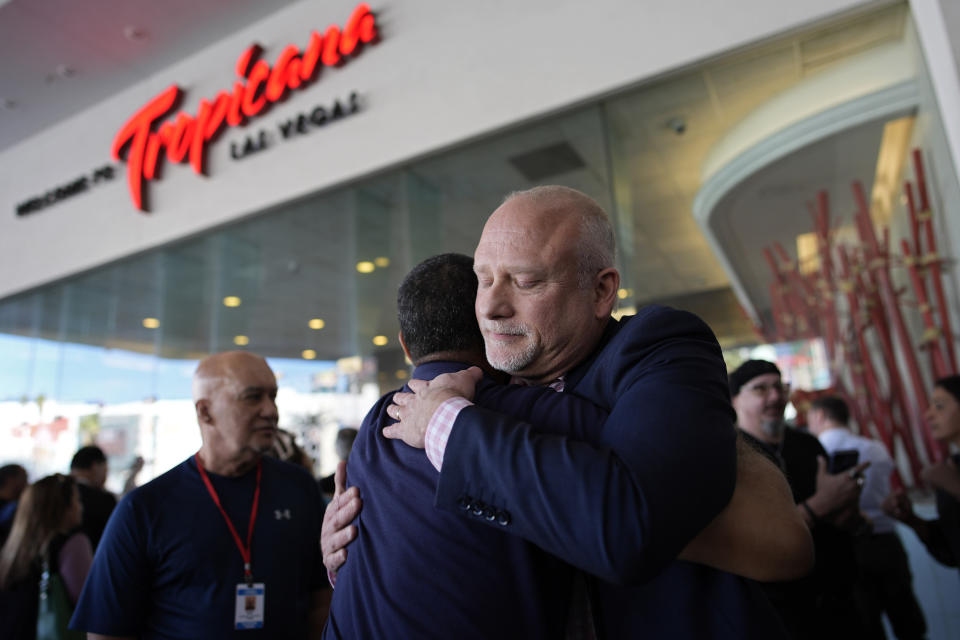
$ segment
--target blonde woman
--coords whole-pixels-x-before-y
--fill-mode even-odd
[[[38,587],[41,573],[42,560],[47,557],[51,571],[61,574],[71,605],[76,603],[92,561],[92,551],[90,542],[86,535],[76,530],[81,523],[82,509],[75,481],[68,476],[55,474],[38,481],[26,489],[20,498],[9,537],[0,551],[0,627],[3,631],[3,637],[15,640],[34,638],[37,620]]]

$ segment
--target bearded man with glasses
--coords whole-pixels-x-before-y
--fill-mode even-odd
[[[858,505],[863,479],[862,472],[870,463],[863,463],[848,471],[834,475],[827,472],[827,454],[817,438],[809,433],[786,424],[784,414],[789,394],[789,384],[782,382],[780,369],[770,361],[749,360],[729,374],[730,392],[737,419],[737,425],[744,438],[781,468],[790,486],[798,511],[810,528],[814,541],[816,559],[814,573],[800,580],[762,585],[793,638],[865,638],[852,594],[857,575],[852,532],[864,528]]]

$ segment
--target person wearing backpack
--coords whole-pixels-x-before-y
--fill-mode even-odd
[[[37,640],[82,638],[82,634],[66,630],[73,608],[79,596],[92,562],[92,548],[88,537],[78,529],[82,518],[82,508],[75,480],[66,475],[55,474],[41,479],[26,489],[20,499],[9,537],[0,550],[0,626],[9,640]]]

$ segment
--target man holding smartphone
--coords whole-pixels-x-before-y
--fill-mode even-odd
[[[882,503],[890,492],[890,481],[895,465],[882,443],[853,433],[849,428],[849,410],[844,400],[835,396],[826,396],[814,400],[808,413],[809,428],[835,462],[845,455],[855,454],[860,462],[867,462],[871,465],[864,472],[865,481],[859,503],[860,510],[872,524],[872,531],[856,536],[854,540],[859,575],[855,591],[858,607],[865,626],[865,638],[884,638],[881,614],[886,613],[899,640],[925,637],[926,631],[925,619],[912,588],[912,577],[904,548],[895,530],[895,522],[882,510]]]
[[[780,370],[773,362],[749,359],[729,374],[730,394],[737,417],[737,425],[745,439],[780,467],[788,480],[797,508],[809,527],[814,540],[816,560],[813,574],[800,580],[764,585],[765,591],[794,639],[865,638],[852,594],[857,572],[850,529],[858,527],[863,521],[859,515],[858,500],[863,480],[861,474],[870,463],[864,462],[843,473],[829,474],[827,453],[815,436],[786,424],[784,416],[790,386],[782,381]]]

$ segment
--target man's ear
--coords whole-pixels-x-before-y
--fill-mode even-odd
[[[738,398],[740,398],[742,393],[738,392],[737,395],[732,396],[731,399],[731,405],[737,413],[739,410],[739,403]]]
[[[212,424],[212,417],[209,410],[209,400],[205,399],[196,400],[195,407],[198,423],[203,424]]]
[[[402,331],[398,333],[398,338],[401,345],[403,351],[407,359],[413,364],[413,359],[410,354],[410,352],[405,342]]]
[[[618,271],[614,268],[606,268],[598,273],[596,277],[594,290],[596,317],[599,319],[605,319],[610,316],[616,303],[620,282],[620,276]]]
[[[818,408],[809,408],[806,412],[806,421],[808,426],[819,426],[823,417],[822,411]]]

